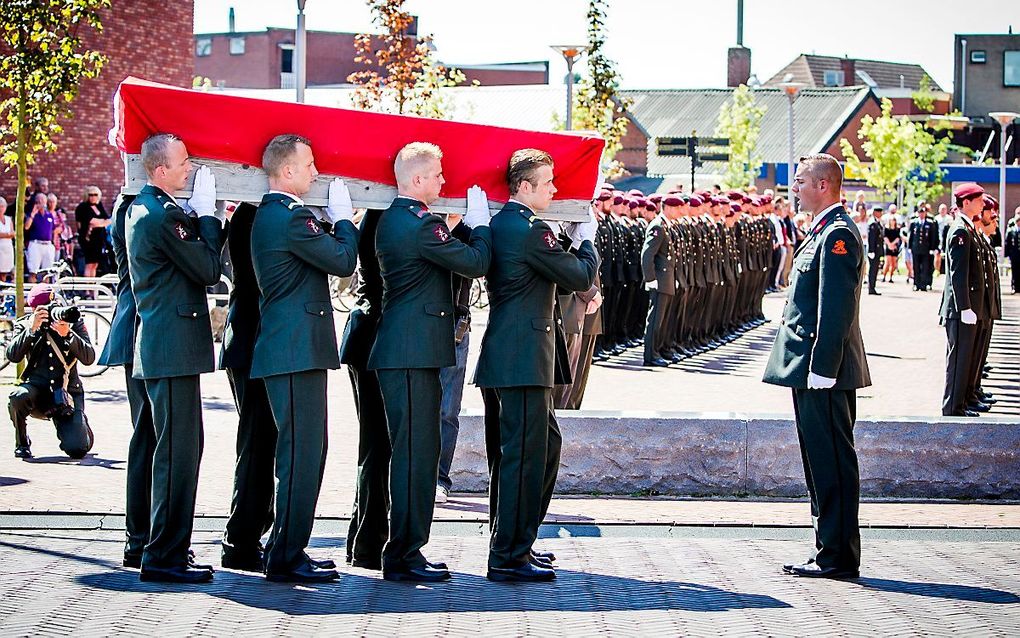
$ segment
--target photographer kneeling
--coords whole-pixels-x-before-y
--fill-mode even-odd
[[[84,412],[84,392],[77,370],[78,360],[89,366],[95,359],[95,352],[78,308],[55,302],[53,292],[49,284],[38,284],[29,291],[28,302],[33,312],[18,320],[6,353],[9,360],[15,364],[28,356],[21,384],[10,394],[9,411],[15,430],[15,457],[31,458],[30,440],[27,433],[27,416],[53,420],[61,448],[70,458],[82,459],[92,447],[94,438]]]

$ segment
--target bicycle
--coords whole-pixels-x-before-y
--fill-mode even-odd
[[[332,305],[335,310],[342,312],[349,312],[355,304],[357,297],[357,289],[359,285],[359,276],[357,270],[349,277],[345,277],[329,276],[329,286]]]
[[[481,309],[486,308],[489,304],[486,288],[481,279],[475,279],[472,283],[471,289],[469,293],[469,305]]]

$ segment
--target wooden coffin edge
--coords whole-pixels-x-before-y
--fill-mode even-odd
[[[217,199],[232,201],[257,203],[268,190],[268,178],[261,168],[238,163],[192,157],[192,163],[196,166],[208,166],[215,177],[217,190]],[[328,185],[336,177],[342,177],[348,186],[354,208],[383,209],[388,207],[397,193],[396,187],[368,181],[332,175],[320,174],[309,192],[301,198],[309,205],[322,207],[327,204]],[[554,201],[547,212],[538,214],[541,219],[572,222],[588,220],[590,201],[574,200]],[[129,195],[137,194],[146,183],[147,179],[139,154],[124,154],[125,182],[122,193]],[[463,214],[466,210],[466,198],[440,198],[429,207],[438,212]],[[172,193],[177,199],[185,199],[191,196],[192,174],[185,189]],[[495,214],[503,204],[490,200],[490,210]]]

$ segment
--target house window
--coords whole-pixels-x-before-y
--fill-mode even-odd
[[[1004,70],[1003,85],[1009,87],[1020,87],[1020,50],[1004,51]]]
[[[982,50],[974,50],[970,52],[970,62],[973,64],[982,64],[986,63],[986,51]]]
[[[842,70],[825,70],[823,76],[823,82],[824,86],[831,87],[843,86],[844,82],[844,74]]]
[[[293,46],[281,46],[281,73],[293,73],[293,56],[294,50]]]
[[[211,55],[212,44],[212,40],[208,38],[203,38],[201,39],[197,39],[195,44],[196,48],[196,57],[203,57]]]
[[[245,52],[245,37],[231,37],[229,45],[229,51],[231,55],[243,55]]]

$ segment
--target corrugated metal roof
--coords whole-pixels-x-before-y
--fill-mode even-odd
[[[661,157],[656,154],[655,138],[667,136],[689,136],[695,130],[699,136],[713,136],[721,107],[731,100],[733,89],[621,91],[621,95],[634,100],[629,112],[638,127],[649,136],[647,171],[649,175],[674,175],[690,173],[690,159],[683,157]],[[794,102],[795,156],[823,151],[831,140],[870,95],[869,87],[846,87],[827,89],[803,89]],[[766,107],[757,147],[765,163],[786,163],[788,155],[788,99],[781,89],[763,88],[754,91],[758,102]],[[719,163],[706,163],[704,172],[719,171]]]

